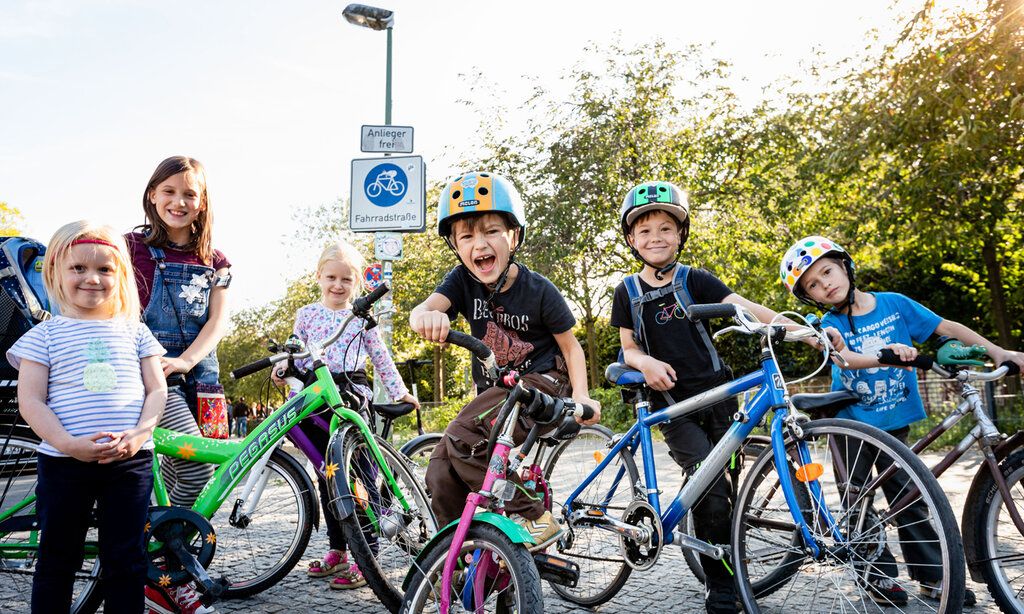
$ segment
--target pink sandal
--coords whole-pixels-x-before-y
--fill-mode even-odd
[[[343,573],[348,567],[347,553],[334,549],[330,549],[325,555],[322,561],[318,560],[310,562],[307,572],[307,577],[318,578],[325,577],[339,573]]]
[[[337,577],[330,582],[330,588],[342,590],[358,588],[365,585],[366,581],[359,569],[357,564],[353,563],[347,571],[340,572]]]

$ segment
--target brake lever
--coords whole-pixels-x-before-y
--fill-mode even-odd
[[[722,329],[713,333],[712,337],[716,340],[721,336],[731,332],[749,333],[746,327],[741,326],[737,325],[733,325]]]

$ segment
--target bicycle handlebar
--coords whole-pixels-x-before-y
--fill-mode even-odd
[[[701,320],[730,317],[737,315],[737,306],[731,303],[713,303],[711,304],[699,304],[691,305],[686,312],[689,319],[694,322]]]
[[[471,352],[482,364],[487,378],[493,380],[497,378],[498,372],[496,360],[494,355],[490,348],[480,340],[470,335],[453,330],[449,330],[447,337],[444,342],[461,347]]]
[[[376,325],[370,313],[370,309],[374,303],[384,296],[389,290],[388,284],[383,283],[366,296],[357,298],[353,301],[352,312],[338,328],[331,335],[318,346],[320,350],[330,346],[337,341],[352,319],[359,317],[365,320],[369,324]],[[232,371],[231,375],[233,379],[239,379],[267,368],[280,361],[288,358],[299,359],[305,358],[311,355],[310,349],[299,353],[281,352],[245,365]]]
[[[986,372],[964,369],[951,372],[940,365],[930,356],[920,354],[912,361],[901,361],[891,349],[884,348],[878,352],[878,359],[881,364],[896,366],[911,366],[925,370],[930,370],[944,377],[963,380],[984,381],[993,381],[998,380],[1008,375],[1012,376],[1021,373],[1018,365],[1011,361],[1005,361],[997,368],[990,372]]]

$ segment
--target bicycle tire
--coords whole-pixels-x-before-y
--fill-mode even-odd
[[[497,593],[493,593],[494,599],[493,609],[482,608],[464,609],[461,599],[465,583],[465,570],[458,570],[454,580],[451,612],[467,611],[528,614],[543,613],[544,605],[539,573],[528,550],[524,545],[512,542],[500,529],[486,523],[472,523],[460,550],[460,557],[468,557],[480,552],[489,552],[492,560],[502,566],[509,583]],[[454,531],[429,545],[411,579],[401,607],[402,614],[419,614],[427,608],[436,608],[439,601],[435,586],[439,583],[448,551],[453,546]]]
[[[557,545],[558,554],[580,565],[580,577],[576,587],[572,588],[549,582],[550,587],[563,599],[582,606],[593,607],[611,600],[621,589],[633,571],[620,553],[619,538],[612,532],[594,528],[578,529],[566,526],[571,542],[565,536]],[[543,469],[551,491],[556,515],[561,508],[565,499],[596,467],[599,461],[595,453],[609,450],[614,436],[605,426],[584,426],[576,438],[560,443],[549,456]],[[620,466],[624,468],[623,478],[608,501],[608,509],[615,509],[621,512],[637,496],[633,488],[639,481],[639,471],[632,456],[624,450],[618,453],[619,460],[611,462],[578,497],[577,501],[604,501]],[[553,493],[562,492],[561,497]]]
[[[423,487],[428,499],[431,495],[425,481],[425,475],[429,461],[434,450],[441,441],[443,437],[443,433],[426,433],[410,441],[400,449],[400,453],[407,457],[411,465],[413,472]]]
[[[973,526],[964,525],[964,540],[972,540],[977,561],[970,564],[978,569],[994,600],[1001,611],[1008,614],[1024,612],[1024,536],[1019,532],[1008,514],[994,477],[986,470],[987,466],[982,463],[982,474],[977,485],[972,487],[970,499],[965,503],[965,518],[973,518]],[[1014,505],[1024,515],[1024,450],[1017,450],[1000,462],[1000,471],[1010,491]],[[1007,562],[1013,565],[1014,572],[1008,572]]]
[[[426,494],[404,457],[382,438],[375,436],[375,440],[392,474],[398,483],[410,507],[408,516],[395,511],[399,506],[361,432],[355,428],[349,428],[343,434],[341,466],[346,468],[344,474],[349,481],[349,488],[345,490],[355,505],[356,510],[340,521],[350,550],[367,583],[384,606],[391,612],[397,612],[402,602],[402,583],[415,558],[437,531],[437,525]],[[376,518],[402,519],[394,535],[389,538],[383,531],[384,522],[372,522],[367,510]],[[333,482],[339,477],[337,473],[331,477],[331,493],[339,493],[338,485]],[[329,446],[329,462],[338,463],[334,458],[335,446]]]
[[[829,511],[849,545],[839,544],[828,531],[806,486],[795,480],[798,505],[824,555],[817,561],[806,554],[780,487],[771,451],[766,451],[758,458],[741,487],[732,525],[732,554],[736,584],[747,613],[803,608],[813,603],[817,609],[828,609],[829,603],[846,611],[877,611],[880,607],[869,594],[867,579],[890,578],[898,587],[907,582],[906,597],[936,612],[960,612],[966,583],[963,547],[951,507],[937,481],[922,461],[892,435],[865,424],[835,418],[804,423],[802,441],[822,474],[816,481]],[[912,521],[917,530],[927,525],[934,539],[913,541],[915,548],[926,544],[938,554],[938,561],[912,563],[917,570],[941,574],[939,603],[925,602],[906,578],[907,562],[900,538],[886,536],[892,523],[902,530],[910,530]],[[867,478],[847,479],[848,473],[838,468],[848,463],[872,467],[880,458],[883,465],[894,462],[898,474],[887,483],[900,491],[885,495],[879,485],[869,491]],[[903,507],[895,514],[875,508],[901,498],[915,487],[919,493],[914,507]],[[769,561],[763,576],[774,578],[774,584],[755,593],[751,579],[761,572],[760,561]],[[797,441],[786,438],[788,469],[794,476]],[[894,558],[893,569],[904,569],[902,578],[887,571],[888,557]],[[925,517],[911,521],[910,513],[920,513]],[[907,480],[902,488],[896,477]]]
[[[748,437],[740,450],[740,469],[749,468],[755,460],[766,448],[770,448],[770,438],[758,435]],[[695,578],[702,586],[706,580],[700,559],[700,555],[694,550],[683,548],[682,553],[688,567]],[[696,537],[693,513],[688,513],[677,527],[682,533]],[[737,479],[742,481],[742,473]],[[735,506],[735,499],[732,504]]]
[[[230,492],[221,507],[210,520],[217,537],[217,553],[209,568],[211,577],[224,576],[231,582],[223,596],[229,600],[252,596],[276,584],[293,569],[305,552],[313,527],[319,521],[319,505],[311,479],[297,460],[282,449],[274,449],[264,471],[269,472],[267,483],[247,524],[232,525],[230,517],[235,499]],[[235,489],[240,490],[244,483],[244,478]]]
[[[16,550],[17,545],[22,543],[34,550],[33,542],[38,541],[38,530],[13,531],[0,532],[0,542],[4,547],[0,552],[0,603],[14,611],[28,611],[31,603],[31,588],[34,575],[34,557],[30,554]],[[24,501],[36,489],[36,458],[40,442],[19,437],[2,437],[0,443],[0,512],[8,510]],[[98,557],[92,555],[85,558],[81,569],[75,575],[71,609],[72,614],[90,614],[98,609],[102,599],[100,588],[100,565]],[[18,524],[38,526],[34,504],[31,504],[10,520],[17,519]],[[94,525],[86,536],[86,547],[96,547],[98,538]]]

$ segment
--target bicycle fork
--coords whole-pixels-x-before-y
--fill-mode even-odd
[[[250,471],[243,488],[241,496],[235,500],[229,519],[229,524],[234,527],[244,529],[250,524],[252,514],[260,500],[269,478],[270,472],[265,469],[272,454],[281,444],[280,442],[270,449],[255,463]]]

